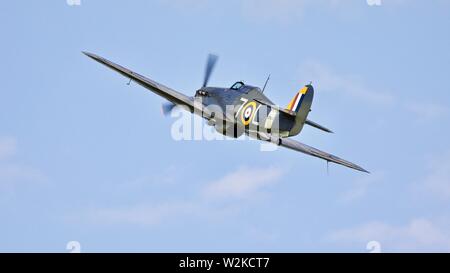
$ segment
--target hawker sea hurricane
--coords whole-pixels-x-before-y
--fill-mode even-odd
[[[163,105],[163,113],[168,114],[177,106],[181,106],[193,113],[199,115],[207,120],[208,125],[213,126],[220,133],[227,136],[237,138],[244,134],[252,138],[268,142],[313,156],[363,172],[368,172],[360,166],[302,143],[290,138],[299,134],[305,124],[327,132],[332,131],[312,121],[307,119],[313,99],[314,90],[311,84],[306,85],[297,92],[286,108],[275,105],[271,100],[264,95],[264,89],[238,82],[227,88],[207,86],[212,71],[217,60],[217,56],[210,55],[207,62],[203,85],[193,96],[188,96],[174,90],[115,63],[92,53],[82,52],[87,56],[119,73],[133,81],[170,101]]]

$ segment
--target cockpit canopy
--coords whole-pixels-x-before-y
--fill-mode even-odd
[[[252,86],[248,85],[246,85],[241,81],[239,81],[235,83],[230,87],[230,90],[233,90],[241,93],[245,93],[246,94],[252,90],[254,90],[260,92],[262,91],[257,87]]]
[[[229,88],[233,90],[238,90],[244,86],[244,83],[241,81],[239,81],[235,83]]]

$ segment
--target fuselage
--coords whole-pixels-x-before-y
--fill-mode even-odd
[[[295,119],[281,112],[273,106],[273,102],[266,96],[262,93],[260,88],[250,85],[246,85],[241,82],[237,82],[231,88],[209,87],[205,87],[197,91],[195,97],[198,100],[214,114],[211,118],[206,117],[209,121],[209,125],[214,126],[218,132],[229,136],[238,137],[244,133],[249,134],[261,132],[284,137],[288,136],[291,129],[294,125]]]

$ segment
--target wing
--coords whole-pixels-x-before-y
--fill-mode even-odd
[[[205,115],[209,114],[204,112],[208,110],[200,103],[197,103],[194,99],[163,85],[143,76],[124,67],[108,60],[95,54],[84,52],[83,53],[87,56],[119,73],[128,78],[134,81],[140,85],[150,90],[160,96],[165,98],[171,102],[175,104],[184,106],[188,107],[191,112],[199,112]]]
[[[340,158],[331,154],[327,153],[312,147],[299,142],[292,139],[285,138],[281,139],[280,137],[278,144],[281,146],[297,151],[313,156],[323,159],[327,161],[342,165],[353,169],[364,172],[369,173],[368,171],[357,165],[346,160]]]
[[[359,171],[368,173],[370,172],[357,165],[346,160],[340,158],[331,154],[327,153],[312,147],[289,138],[282,138],[276,137],[266,133],[258,132],[257,136],[259,140],[267,141],[275,144],[281,146],[297,151],[313,156],[323,159],[329,162],[331,162],[345,166]]]

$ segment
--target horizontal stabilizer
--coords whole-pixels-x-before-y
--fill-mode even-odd
[[[329,133],[334,133],[334,132],[327,128],[310,120],[307,119],[304,123],[308,125],[316,128]]]

